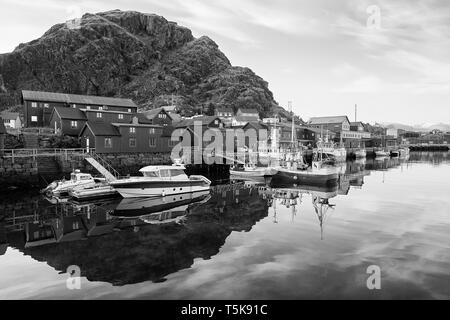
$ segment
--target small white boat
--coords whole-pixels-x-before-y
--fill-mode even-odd
[[[75,200],[79,201],[83,201],[99,199],[107,198],[117,196],[120,194],[113,187],[106,183],[99,183],[92,187],[86,188],[75,188],[69,191],[69,196]]]
[[[175,164],[176,165],[154,166],[148,166],[138,170],[144,175],[124,179],[120,179],[110,182],[111,186],[120,193],[123,198],[152,197],[161,197],[189,193],[206,191],[210,189],[211,181],[205,177],[200,175],[192,175],[188,177],[184,171],[186,169],[183,165]]]
[[[318,147],[313,151],[316,152],[320,152],[334,159],[338,162],[346,161],[347,157],[347,153],[346,148],[342,146],[338,146],[337,147],[335,143],[328,141],[324,141],[326,142],[320,142],[318,143]]]
[[[75,170],[71,175],[70,180],[66,180],[64,179],[55,181],[48,185],[45,189],[41,190],[42,193],[53,196],[57,196],[68,195],[69,191],[73,190],[75,188],[81,189],[84,188],[91,188],[95,186],[99,182],[105,179],[94,179],[91,174],[81,173],[80,170]]]
[[[240,177],[248,178],[253,177],[257,177],[272,176],[277,173],[276,169],[272,167],[260,167],[248,165],[245,166],[240,168],[238,167],[234,167],[230,168],[230,175]]]
[[[354,154],[357,159],[364,158],[365,158],[367,154],[365,149],[359,149],[355,151]]]
[[[387,151],[382,150],[379,150],[375,151],[376,158],[377,157],[386,157],[390,156],[390,153]]]
[[[403,147],[405,148],[400,148],[399,151],[399,156],[402,157],[407,157],[410,153],[410,149],[407,147]]]

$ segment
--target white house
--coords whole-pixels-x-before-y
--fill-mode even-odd
[[[0,118],[4,119],[3,120],[3,122],[6,128],[18,129],[22,127],[22,123],[21,122],[19,113],[13,112],[3,111],[1,112],[0,113]]]

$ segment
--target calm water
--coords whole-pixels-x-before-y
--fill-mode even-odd
[[[306,298],[369,299],[450,299],[450,157],[448,153],[412,153],[409,159],[364,160],[342,164],[339,187],[326,190],[297,187],[286,189],[273,188],[257,181],[216,186],[208,197],[199,198],[195,203],[174,202],[172,198],[157,202],[145,201],[130,203],[117,200],[81,205],[66,203],[53,204],[32,193],[2,195],[0,207],[0,298],[88,299],[129,298],[156,299],[302,299]],[[80,291],[66,289],[67,268],[72,265],[80,266],[82,278]],[[367,290],[367,268],[370,264],[381,267],[381,290]]]

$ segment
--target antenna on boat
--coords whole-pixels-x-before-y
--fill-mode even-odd
[[[291,120],[292,124],[291,133],[291,142],[293,148],[294,146],[294,131],[295,133],[294,125],[295,127],[294,120],[294,115],[292,105],[292,101],[288,101],[288,109],[291,114]]]

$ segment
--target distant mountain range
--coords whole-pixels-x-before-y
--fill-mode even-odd
[[[436,129],[440,130],[444,132],[450,132],[450,124],[438,123],[426,123],[415,125],[407,125],[399,123],[391,123],[385,122],[380,124],[388,128],[401,129],[408,131],[430,131]]]

